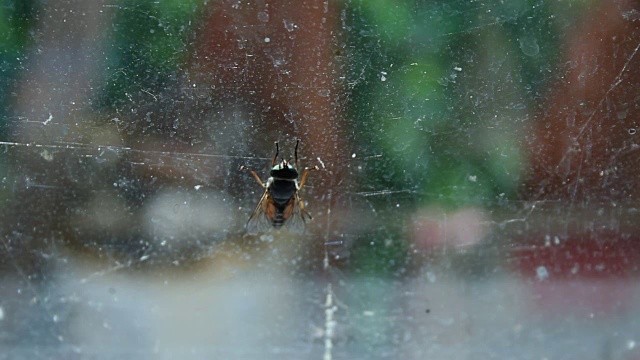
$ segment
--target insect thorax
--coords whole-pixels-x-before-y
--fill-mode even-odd
[[[277,179],[290,180],[294,180],[298,178],[298,173],[295,167],[289,164],[278,164],[271,169],[270,174],[271,177]]]
[[[290,199],[294,197],[297,190],[297,183],[296,179],[286,179],[270,177],[268,181],[268,188],[270,196],[277,205],[282,206],[286,205]]]

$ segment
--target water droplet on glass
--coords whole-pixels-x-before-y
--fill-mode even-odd
[[[519,39],[520,47],[521,50],[525,55],[530,56],[535,56],[539,54],[540,49],[536,38],[532,36],[524,36]]]

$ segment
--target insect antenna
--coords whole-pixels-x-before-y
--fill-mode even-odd
[[[279,145],[277,140],[275,143],[276,148],[276,152],[272,161],[272,167],[275,166],[279,152]]]
[[[296,139],[296,144],[294,152],[295,166],[297,168],[299,168],[298,159],[298,152],[299,141],[300,143],[299,139]]]

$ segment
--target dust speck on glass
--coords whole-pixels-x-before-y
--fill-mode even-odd
[[[298,2],[217,0],[120,1],[5,0],[0,8],[0,354],[12,359],[211,359],[465,359],[639,359],[640,308],[639,125],[640,115],[640,6],[636,0],[503,1],[303,0]]]

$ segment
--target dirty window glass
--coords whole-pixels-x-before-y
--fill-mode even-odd
[[[638,209],[638,164],[640,104],[640,7],[636,1],[425,1],[355,0],[333,1],[69,1],[5,0],[0,11],[0,350],[10,359],[197,359],[218,358],[241,359],[631,359],[640,357]]]

